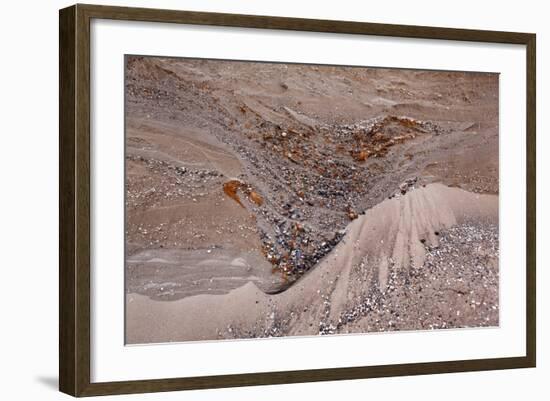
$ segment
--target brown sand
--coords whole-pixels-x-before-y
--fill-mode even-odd
[[[127,342],[136,343],[295,335],[498,325],[498,74],[341,67],[145,57],[128,57],[126,76],[126,243]]]
[[[498,221],[498,197],[493,195],[480,195],[438,184],[431,184],[423,188],[418,188],[400,197],[387,200],[368,211],[350,224],[344,238],[318,266],[294,285],[280,294],[268,295],[249,282],[225,294],[215,295],[201,294],[170,302],[156,301],[142,295],[127,294],[127,343],[142,343],[292,335],[316,335],[328,327],[334,332],[346,333],[352,326],[354,331],[366,329],[367,320],[361,317],[342,324],[342,317],[357,308],[359,301],[370,298],[368,292],[387,292],[389,277],[405,270],[423,270],[427,251],[438,246],[439,238],[435,233],[473,221],[494,224]],[[457,316],[451,326],[464,327],[471,323],[470,302],[462,302],[451,311]],[[495,288],[485,288],[481,285],[464,299],[495,296]],[[415,316],[402,316],[400,329],[419,328]],[[491,323],[498,324],[498,312],[490,314]],[[460,294],[450,294],[445,302],[450,303]],[[426,293],[430,284],[423,284]]]

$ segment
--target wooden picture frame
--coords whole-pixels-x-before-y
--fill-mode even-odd
[[[536,361],[536,278],[535,274],[536,234],[536,150],[536,85],[535,34],[336,21],[148,9],[85,5],[80,4],[60,10],[59,21],[60,36],[59,103],[60,140],[59,191],[60,256],[59,277],[59,391],[75,396],[87,396],[275,384],[458,372],[535,367]],[[513,357],[389,365],[226,375],[92,383],[90,379],[90,317],[90,62],[90,20],[97,19],[175,23],[218,26],[383,36],[394,37],[517,44],[526,46],[527,100],[526,138],[527,142],[526,243],[526,356]]]

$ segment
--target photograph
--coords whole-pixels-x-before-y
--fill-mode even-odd
[[[125,165],[125,344],[142,344],[430,330],[499,327],[499,73],[449,71],[126,55],[124,75]]]

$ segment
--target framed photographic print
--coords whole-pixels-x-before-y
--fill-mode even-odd
[[[532,367],[536,361],[535,260],[535,34],[85,5],[76,5],[60,11],[60,391],[76,396],[85,396]]]

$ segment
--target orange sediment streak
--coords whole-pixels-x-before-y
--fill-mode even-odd
[[[253,191],[251,191],[248,196],[250,200],[257,204],[259,206],[261,206],[263,203],[263,198],[257,193]]]
[[[249,200],[259,206],[263,205],[263,197],[258,193],[254,191],[248,186],[238,180],[231,180],[223,184],[224,193],[237,202],[241,207],[245,207],[241,201],[238,195],[239,188],[247,196]]]
[[[238,197],[237,190],[241,187],[242,183],[240,181],[236,180],[232,180],[223,184],[223,189],[225,194],[236,201],[240,206],[244,208],[244,206],[240,200],[239,195]]]

